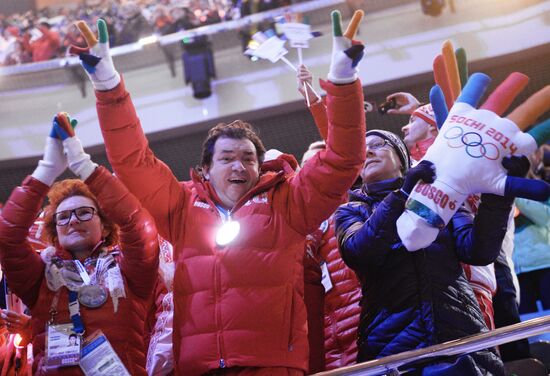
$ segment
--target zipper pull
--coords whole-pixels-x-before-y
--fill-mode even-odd
[[[225,368],[226,364],[225,366],[225,362],[223,358],[221,359],[220,359],[219,363],[219,367],[221,368]]]

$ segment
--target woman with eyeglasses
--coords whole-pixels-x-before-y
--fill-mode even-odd
[[[47,139],[44,156],[32,174],[14,189],[0,216],[0,258],[10,289],[19,296],[30,310],[32,317],[34,360],[33,374],[64,375],[83,375],[81,368],[100,367],[109,374],[126,375],[145,375],[146,343],[146,316],[152,304],[153,292],[157,280],[158,258],[157,232],[153,219],[117,178],[103,167],[98,167],[83,150],[80,141],[73,133],[74,124],[66,114],[58,114],[54,119],[52,131]],[[26,239],[29,229],[36,217],[46,196],[50,202],[45,209],[44,230],[51,245],[39,254],[33,250]],[[79,336],[78,344],[90,342],[106,353],[94,360],[93,353],[65,347],[73,335]],[[67,167],[80,178],[63,180],[53,184]]]
[[[476,218],[464,209],[459,209],[446,228],[442,228],[436,241],[426,248],[413,252],[408,252],[397,235],[396,220],[403,212],[408,196],[418,181],[432,183],[436,173],[431,162],[423,161],[411,169],[408,150],[402,140],[390,131],[372,130],[366,133],[367,156],[361,175],[363,186],[351,193],[349,202],[336,211],[336,229],[339,247],[345,263],[355,271],[361,281],[363,294],[361,318],[358,333],[358,363],[433,345],[487,330],[480,309],[459,262],[477,265],[488,265],[498,256],[507,225],[512,199],[484,194]],[[504,375],[502,362],[493,351],[484,350],[433,365],[412,364],[409,368],[435,375],[444,374],[468,375],[489,374]]]

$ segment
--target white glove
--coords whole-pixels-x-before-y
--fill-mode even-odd
[[[78,54],[81,60],[81,63],[91,80],[95,90],[102,91],[107,91],[112,89],[120,83],[121,79],[119,74],[115,69],[109,50],[108,33],[106,24],[104,20],[98,18],[97,25],[99,37],[99,43],[86,23],[82,21],[77,22],[77,26],[86,40],[91,53],[87,53],[79,47],[71,46],[70,52],[74,54]]]
[[[82,145],[79,139],[75,136],[66,138],[63,142],[64,150],[67,156],[69,168],[75,174],[81,179],[85,181],[94,171],[98,166],[97,164],[91,161],[90,155],[84,152]]]
[[[336,84],[345,84],[353,82],[357,79],[357,66],[363,55],[364,46],[359,43],[353,43],[352,40],[357,30],[359,24],[363,16],[364,12],[359,10],[355,12],[346,32],[342,35],[341,24],[341,16],[339,11],[332,11],[333,37],[333,46],[331,63],[328,76],[328,80]]]
[[[38,164],[31,176],[49,186],[51,186],[56,179],[67,169],[67,159],[63,152],[63,146],[61,140],[56,139],[49,136],[46,139],[45,149],[43,157],[38,163]]]

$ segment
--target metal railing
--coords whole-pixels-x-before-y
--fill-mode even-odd
[[[357,375],[380,375],[385,373],[394,374],[401,367],[409,365],[421,361],[425,361],[433,358],[451,356],[466,354],[516,340],[538,335],[543,333],[550,332],[550,315],[548,315],[505,327],[443,343],[420,349],[408,351],[378,359],[362,363],[325,372],[314,374],[318,376]]]

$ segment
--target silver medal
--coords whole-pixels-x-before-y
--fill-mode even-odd
[[[108,295],[108,290],[100,286],[96,285],[84,285],[79,289],[78,294],[78,301],[84,306],[91,308],[97,308],[103,305],[107,301]]]

